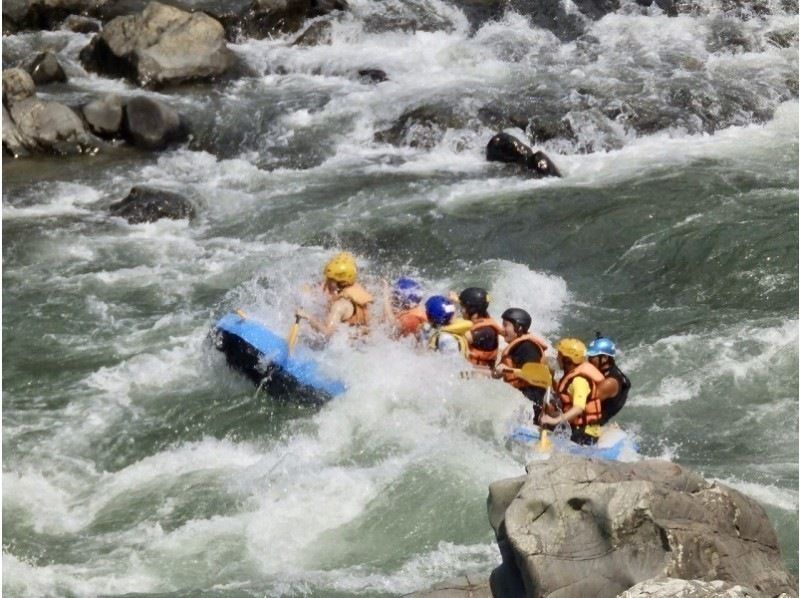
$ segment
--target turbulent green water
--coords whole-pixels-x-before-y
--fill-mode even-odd
[[[152,156],[129,152],[68,159],[3,163],[3,591],[10,596],[127,594],[170,595],[396,595],[422,589],[466,571],[488,572],[500,561],[484,506],[489,482],[521,473],[523,463],[504,447],[505,423],[525,400],[500,382],[460,380],[455,366],[377,334],[356,352],[338,337],[318,358],[325,371],[346,381],[348,392],[318,411],[272,401],[227,367],[206,336],[217,316],[239,307],[279,331],[288,330],[294,306],[307,304],[301,285],[316,280],[327,257],[341,247],[356,253],[366,286],[378,291],[381,277],[414,274],[431,294],[478,283],[491,289],[494,315],[515,304],[531,311],[535,329],[552,340],[567,334],[590,339],[597,329],[615,338],[634,386],[619,422],[635,435],[644,455],[684,464],[750,495],[764,506],[777,529],[786,566],[798,573],[798,162],[797,49],[758,45],[745,54],[708,46],[718,15],[670,18],[614,14],[592,26],[602,55],[585,55],[579,44],[561,43],[515,17],[469,32],[459,20],[450,32],[364,33],[355,18],[324,48],[296,48],[280,40],[242,43],[234,48],[254,65],[285,63],[290,73],[257,77],[170,97],[219,138],[213,150],[190,145]],[[633,101],[644,85],[662,90],[675,53],[702,62],[692,86],[707,86],[723,125],[712,135],[691,129],[662,97],[653,100],[676,125],[648,134],[585,125],[588,112],[571,111],[578,141],[553,140],[544,146],[566,175],[561,180],[534,180],[482,159],[491,130],[471,125],[449,131],[432,146],[386,146],[371,136],[422,96],[454,105],[527,89],[539,78],[548,90],[613,87],[611,98]],[[107,217],[106,207],[142,181],[182,192],[198,204],[197,219],[133,225]],[[378,52],[396,82],[367,87],[340,74]],[[126,84],[76,73],[67,92],[79,98],[106,89],[135,94]],[[755,39],[797,17],[779,14],[766,21],[741,21],[742,30]],[[27,34],[4,39],[4,59],[41,44],[41,38]],[[659,34],[660,56],[641,54],[623,70],[629,47]],[[84,41],[74,34],[52,33],[44,41],[62,40],[62,56],[72,61]],[[510,40],[530,45],[540,62],[515,55]],[[768,118],[747,110],[751,99]],[[607,151],[582,153],[591,144]]]

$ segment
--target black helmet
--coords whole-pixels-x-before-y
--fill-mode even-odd
[[[489,298],[487,291],[484,289],[476,287],[470,287],[463,290],[459,296],[459,301],[462,307],[465,307],[469,312],[473,313],[484,314],[488,310]]]
[[[523,309],[519,308],[509,308],[503,312],[501,318],[502,320],[511,322],[517,331],[526,332],[528,331],[531,325],[532,319],[529,313]]]

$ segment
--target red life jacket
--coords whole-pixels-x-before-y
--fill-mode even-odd
[[[602,414],[601,402],[597,395],[597,386],[605,377],[597,368],[587,361],[584,361],[562,377],[557,384],[556,390],[561,400],[564,414],[572,407],[572,398],[567,391],[569,385],[574,378],[579,376],[588,381],[590,388],[590,392],[584,412],[568,422],[573,428],[596,424],[601,420]]]
[[[470,344],[468,348],[468,359],[474,366],[493,367],[497,358],[499,347],[492,350],[485,350],[477,348]],[[479,319],[473,322],[470,332],[474,333],[476,331],[483,328],[493,328],[499,337],[502,333],[502,327],[490,317]]]
[[[547,343],[538,336],[531,334],[524,334],[514,340],[505,347],[500,359],[500,363],[511,368],[519,367],[513,363],[510,355],[514,348],[523,342],[531,342],[538,347],[541,353],[541,358],[539,363],[545,363],[545,353],[548,347]],[[511,371],[507,370],[503,372],[503,380],[515,388],[520,389],[532,386],[528,382],[520,378]]]
[[[421,305],[410,309],[401,311],[396,314],[396,328],[399,335],[404,336],[416,335],[423,324],[428,322],[425,310]]]

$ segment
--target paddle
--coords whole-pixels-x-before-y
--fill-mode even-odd
[[[530,362],[523,365],[522,368],[513,370],[514,374],[528,383],[534,386],[545,389],[546,393],[543,402],[542,407],[543,411],[549,400],[552,384],[552,373],[546,364]],[[548,437],[548,430],[541,428],[540,433],[540,438],[536,446],[536,452],[547,452],[552,448],[552,443]]]
[[[291,327],[287,336],[288,353],[291,354],[296,344],[299,332],[300,324],[301,319],[299,315],[295,314],[295,321]]]

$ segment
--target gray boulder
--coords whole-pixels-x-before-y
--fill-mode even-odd
[[[113,137],[120,133],[123,119],[123,106],[122,99],[113,93],[91,101],[82,108],[83,117],[89,126],[90,130],[97,135],[103,137]]]
[[[432,589],[407,595],[410,598],[493,598],[488,583],[484,576],[469,574],[435,585]]]
[[[196,213],[191,202],[179,194],[147,186],[135,186],[123,200],[112,204],[109,208],[111,215],[124,218],[131,224],[153,222],[162,218],[178,219],[193,218]]]
[[[36,98],[29,98],[10,105],[9,114],[26,149],[33,152],[64,154],[72,154],[95,150],[97,146],[97,140],[87,132],[81,119],[75,112],[66,106],[55,102],[42,101]]]
[[[19,13],[15,23],[19,29],[54,29],[71,15],[90,16],[97,16],[102,8],[109,0],[27,0],[27,5],[24,12]]]
[[[665,577],[693,580],[730,582],[752,588],[755,596],[797,596],[797,582],[783,565],[775,533],[763,509],[755,501],[723,485],[706,480],[676,464],[658,461],[623,463],[587,459],[566,455],[554,455],[550,460],[528,464],[528,475],[492,483],[488,500],[489,520],[495,531],[504,563],[490,577],[495,598],[506,596],[613,597],[644,581]]]
[[[728,582],[716,581],[685,580],[672,578],[659,578],[640,583],[621,594],[617,598],[752,598],[760,594],[749,588]]]
[[[498,133],[488,142],[486,150],[486,157],[488,161],[495,161],[516,164],[523,167],[538,177],[553,176],[562,177],[561,172],[545,153],[540,151],[535,151],[508,133]]]
[[[173,109],[162,102],[143,96],[139,96],[128,101],[124,111],[123,131],[128,141],[140,148],[153,150],[162,149],[171,143],[182,140],[185,136],[185,128],[182,123],[180,115]]]
[[[39,54],[27,65],[26,69],[36,85],[42,85],[57,82],[67,82],[67,76],[53,51],[47,51]]]
[[[34,82],[30,75],[24,70],[20,68],[3,69],[2,76],[3,102],[4,106],[9,106],[15,103],[29,98],[34,96],[36,91]]]
[[[193,80],[212,78],[223,74],[231,68],[235,61],[232,51],[227,47],[224,29],[218,21],[202,13],[190,13],[156,2],[150,2],[141,14],[122,16],[112,19],[79,55],[86,68],[114,76],[124,76],[143,86],[156,87]]]
[[[15,158],[24,157],[29,154],[25,146],[25,141],[17,128],[5,106],[3,106],[2,137],[3,148],[10,156]]]

